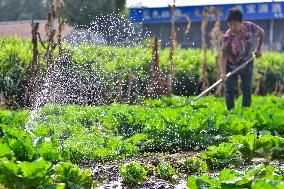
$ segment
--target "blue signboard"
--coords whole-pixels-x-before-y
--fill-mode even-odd
[[[244,15],[244,19],[252,20],[261,19],[271,19],[284,18],[284,2],[269,2],[267,3],[260,3],[238,4],[217,5],[195,6],[181,7],[177,7],[176,12],[177,15],[181,14],[185,14],[189,16],[192,22],[201,21],[202,19],[202,13],[205,8],[209,14],[209,20],[210,18],[214,19],[217,10],[220,14],[220,20],[226,20],[226,16],[230,8],[237,8],[241,9]],[[134,8],[130,9],[130,19],[132,22],[151,23],[167,23],[171,21],[172,14],[170,7],[165,7],[161,8]],[[176,21],[179,22],[186,22],[186,18],[181,18]]]

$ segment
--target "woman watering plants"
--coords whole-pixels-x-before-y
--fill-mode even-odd
[[[243,21],[243,15],[240,9],[233,8],[229,10],[229,13],[227,17],[227,21],[229,28],[225,34],[223,39],[222,46],[222,59],[221,74],[221,78],[225,83],[225,97],[226,101],[227,109],[230,110],[234,109],[235,87],[237,76],[236,74],[231,76],[227,78],[226,74],[232,71],[245,61],[249,60],[252,56],[253,52],[253,41],[254,37],[258,37],[258,42],[257,47],[254,53],[256,58],[261,57],[261,49],[263,44],[264,36],[264,30],[255,24],[251,22],[247,21]],[[242,107],[249,107],[251,104],[251,87],[253,67],[253,59],[249,64],[238,73],[241,77],[242,85],[241,85],[243,96]]]

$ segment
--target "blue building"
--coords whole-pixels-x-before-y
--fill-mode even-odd
[[[207,34],[212,29],[216,18],[213,13],[217,10],[220,12],[221,28],[224,33],[227,29],[226,16],[230,8],[240,8],[244,14],[244,20],[248,20],[252,21],[260,26],[264,29],[266,34],[265,39],[265,49],[281,50],[283,45],[284,39],[284,2],[280,1],[271,1],[271,2],[236,4],[214,5],[200,5],[177,7],[177,14],[185,14],[189,16],[192,23],[189,34],[185,34],[186,24],[186,18],[181,18],[176,21],[177,40],[180,45],[186,48],[188,47],[201,48],[201,29],[202,13],[205,8],[209,14],[209,23],[207,27]],[[145,31],[150,31],[152,36],[157,36],[162,40],[161,43],[162,47],[169,46],[171,33],[171,19],[172,15],[170,7],[166,7],[150,8],[143,7],[139,8],[129,8],[129,19],[135,23],[141,23]]]

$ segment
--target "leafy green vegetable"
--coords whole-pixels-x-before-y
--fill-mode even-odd
[[[206,172],[207,170],[207,164],[203,161],[199,160],[199,159],[195,157],[193,158],[187,158],[182,162],[183,166],[187,171],[191,173],[196,172]]]
[[[221,171],[218,177],[209,176],[205,173],[198,178],[194,176],[190,176],[188,180],[187,185],[190,189],[201,188],[258,188],[266,188],[264,187],[271,188],[276,187],[281,188],[283,185],[283,176],[277,173],[277,169],[271,166],[266,166],[262,164],[254,167],[250,167],[244,172],[237,172],[234,170],[229,169],[225,169]]]
[[[54,167],[55,175],[55,179],[53,179],[57,182],[64,183],[66,184],[66,188],[70,188],[70,189],[74,188],[83,189],[92,188],[93,184],[93,181],[91,177],[91,173],[88,169],[83,172],[75,165],[71,163],[67,162],[65,163],[56,165],[55,169]]]
[[[250,161],[253,157],[254,159],[255,153],[255,146],[257,139],[257,134],[256,133],[250,134],[244,136],[238,135],[233,136],[231,140],[229,141],[236,144],[240,144],[239,149],[242,155],[242,158],[247,161]]]
[[[0,183],[9,188],[34,188],[48,184],[52,184],[52,178],[50,174],[49,175],[49,170],[51,166],[51,164],[41,159],[31,162],[24,162],[14,163],[4,159],[0,159]]]
[[[166,180],[170,180],[174,178],[172,177],[177,174],[173,168],[170,163],[161,161],[157,166],[156,168],[156,172],[159,177]]]
[[[222,143],[218,146],[209,146],[208,149],[210,151],[202,152],[201,155],[202,157],[206,162],[209,168],[213,169],[217,169],[226,167],[230,164],[235,165],[239,165],[243,162],[242,161],[239,156],[238,151],[238,147],[236,144],[228,143]]]
[[[261,165],[245,172],[223,169],[225,167],[237,167],[245,161],[249,162],[253,157],[277,158],[281,160],[284,156],[283,122],[284,104],[284,99],[272,96],[262,97],[253,96],[254,103],[251,108],[244,109],[243,111],[239,108],[232,112],[225,111],[224,100],[211,97],[206,97],[197,102],[191,102],[191,98],[179,97],[172,98],[164,97],[160,100],[146,100],[149,106],[145,106],[112,104],[108,106],[93,107],[87,106],[65,105],[61,106],[49,105],[38,110],[32,119],[28,119],[28,111],[17,112],[6,110],[0,110],[0,181],[8,188],[15,188],[19,186],[26,186],[30,188],[56,188],[89,187],[88,183],[92,181],[90,172],[84,173],[76,166],[70,163],[56,163],[69,161],[80,164],[84,162],[108,162],[134,156],[140,153],[163,152],[174,152],[188,150],[199,150],[208,149],[200,154],[203,159],[191,158],[186,159],[175,171],[169,163],[161,162],[155,169],[149,165],[149,172],[161,178],[171,180],[180,167],[182,171],[195,172],[205,172],[207,165],[210,172],[214,169],[222,170],[217,178],[209,174],[205,174],[199,177],[189,177],[189,183],[193,183],[191,187],[202,187],[206,188],[213,187],[233,188],[250,187],[255,183],[255,187],[259,187],[263,181],[267,181],[267,186],[281,186],[283,179],[282,173],[273,167]],[[235,103],[241,103],[240,98]],[[26,127],[31,130],[27,133]]]
[[[144,181],[147,179],[147,172],[139,163],[135,162],[129,162],[131,163],[127,163],[120,167],[120,174],[122,175],[124,182],[130,185],[134,185]]]

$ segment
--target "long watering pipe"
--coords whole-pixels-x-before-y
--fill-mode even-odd
[[[227,79],[228,78],[236,74],[237,73],[251,62],[255,57],[255,55],[252,56],[252,57],[245,62],[243,63],[238,67],[234,70],[226,74]],[[211,86],[204,91],[200,94],[194,99],[195,101],[202,97],[213,89],[221,83],[223,82],[223,78],[222,80],[221,78]]]

